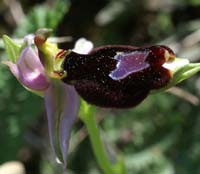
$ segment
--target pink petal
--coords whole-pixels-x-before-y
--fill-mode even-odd
[[[8,65],[11,71],[20,82],[25,86],[33,90],[42,90],[40,91],[46,90],[49,86],[49,80],[44,71],[43,65],[42,65],[38,56],[35,51],[30,47],[32,46],[27,46],[27,47],[23,49],[21,54],[16,65],[11,62],[5,61],[4,64]]]
[[[64,164],[64,166],[66,166],[68,149],[71,130],[77,116],[79,108],[79,97],[73,86],[66,85],[60,82],[59,84],[52,83],[51,85],[45,93],[45,105],[47,113],[48,119],[49,132],[50,140],[51,145],[58,160]]]

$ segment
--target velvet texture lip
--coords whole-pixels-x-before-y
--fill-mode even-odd
[[[172,76],[171,71],[161,66],[166,62],[176,57],[171,49],[162,45],[138,48],[139,47],[125,46],[114,46],[103,46],[92,50],[89,54],[85,55],[72,52],[66,55],[65,59],[63,62],[62,67],[68,75],[62,79],[65,83],[73,85],[81,97],[89,103],[103,107],[126,108],[132,107],[138,104],[145,99],[151,90],[159,89],[167,85]]]

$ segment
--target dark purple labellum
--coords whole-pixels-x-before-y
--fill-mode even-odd
[[[145,99],[151,90],[161,88],[167,85],[171,78],[171,72],[168,70],[161,66],[168,60],[175,57],[175,56],[172,50],[165,46],[155,46],[140,48],[129,46],[104,46],[95,49],[87,55],[78,54],[73,52],[67,55],[63,63],[63,69],[67,72],[67,76],[63,80],[65,83],[73,85],[81,97],[90,103],[98,106],[107,107],[126,108],[135,106]]]

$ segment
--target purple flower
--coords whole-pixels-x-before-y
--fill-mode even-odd
[[[130,46],[119,46],[113,45],[100,47],[92,50],[93,44],[85,39],[80,39],[76,44],[74,50],[62,50],[58,49],[57,45],[46,41],[50,33],[49,29],[42,29],[36,32],[35,36],[32,35],[25,38],[23,46],[20,47],[7,37],[3,37],[5,46],[11,61],[4,61],[3,63],[9,66],[10,70],[23,86],[31,91],[44,97],[47,114],[50,140],[51,145],[58,161],[64,164],[65,168],[67,163],[67,156],[71,129],[76,119],[79,110],[80,100],[78,94],[89,103],[104,107],[126,108],[135,106],[144,100],[152,92],[166,89],[186,79],[200,71],[200,63],[190,64],[188,60],[176,58],[172,50],[165,46],[155,46],[138,48]]]

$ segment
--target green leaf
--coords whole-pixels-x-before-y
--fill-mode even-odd
[[[20,50],[21,46],[19,45],[6,35],[3,35],[3,40],[7,54],[8,54],[8,59],[14,63],[16,63],[20,53]]]

